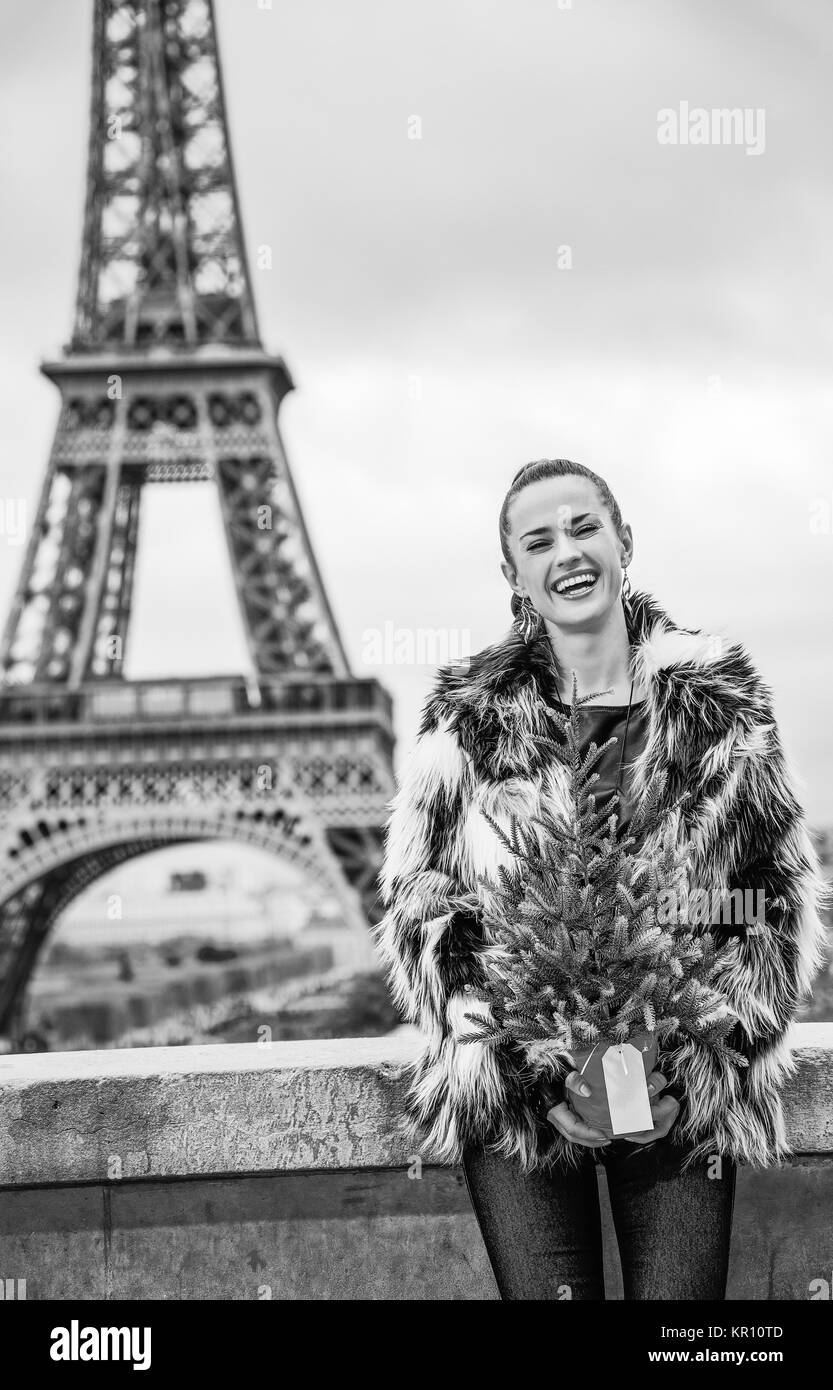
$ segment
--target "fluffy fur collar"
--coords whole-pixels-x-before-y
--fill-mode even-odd
[[[692,763],[708,770],[708,750],[729,740],[740,743],[742,752],[757,748],[773,722],[770,693],[742,645],[717,634],[677,626],[652,595],[639,591],[632,593],[634,666],[648,697],[652,761],[662,748],[671,766],[678,761],[681,778]],[[475,774],[489,780],[502,779],[523,768],[530,772],[543,766],[540,738],[558,740],[561,736],[551,708],[558,695],[550,643],[545,629],[529,644],[512,627],[500,641],[479,651],[466,663],[441,668],[423,714],[421,733],[445,722],[458,737],[472,763]]]

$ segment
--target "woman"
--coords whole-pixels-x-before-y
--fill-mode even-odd
[[[461,1164],[502,1299],[604,1298],[596,1162],[605,1166],[628,1299],[724,1299],[737,1161],[764,1167],[789,1154],[779,1091],[794,1069],[786,1033],[825,954],[821,913],[831,901],[781,747],[770,694],[741,644],[677,626],[648,593],[629,593],[625,573],[633,555],[633,537],[606,482],[586,468],[565,460],[540,460],[518,471],[500,511],[500,538],[516,622],[503,639],[473,656],[467,666],[440,668],[392,804],[381,883],[386,912],[375,932],[396,1004],[426,1035],[420,1055],[406,1070],[405,1130],[422,1160]],[[762,893],[766,911],[758,922],[710,928],[732,954],[719,985],[738,1022],[728,1041],[749,1060],[745,1069],[688,1036],[662,1047],[651,1083],[653,1130],[608,1141],[573,1112],[569,1094],[585,1085],[567,1056],[546,1061],[522,1044],[458,1041],[471,1027],[464,1014],[489,1007],[470,995],[485,979],[483,908],[508,852],[481,812],[509,831],[510,815],[563,814],[569,798],[568,768],[541,740],[561,737],[552,711],[569,703],[575,673],[585,743],[615,737],[596,790],[620,794],[621,833],[655,773],[662,779],[661,823],[637,848],[650,857],[671,821],[678,843],[692,843],[692,887]]]

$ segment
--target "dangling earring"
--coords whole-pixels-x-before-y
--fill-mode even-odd
[[[624,567],[621,594],[623,606],[625,612],[626,620],[629,626],[633,624],[633,608],[631,602],[631,587],[629,577],[627,573],[627,567]]]
[[[522,599],[515,623],[512,625],[526,643],[531,642],[537,633],[540,616],[526,594]]]

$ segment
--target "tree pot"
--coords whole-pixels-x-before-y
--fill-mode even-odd
[[[582,1120],[609,1138],[615,1138],[608,1101],[603,1068],[603,1058],[607,1048],[619,1046],[613,1039],[604,1039],[592,1047],[573,1053],[576,1068],[591,1090],[591,1097],[582,1097],[571,1087],[568,1093],[570,1106]],[[627,1041],[640,1053],[646,1081],[656,1067],[658,1044],[656,1036],[648,1031],[632,1035]]]

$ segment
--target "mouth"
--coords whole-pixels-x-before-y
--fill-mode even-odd
[[[553,587],[553,592],[565,599],[574,600],[587,595],[596,587],[600,577],[596,572],[589,570],[581,570],[559,580]]]

